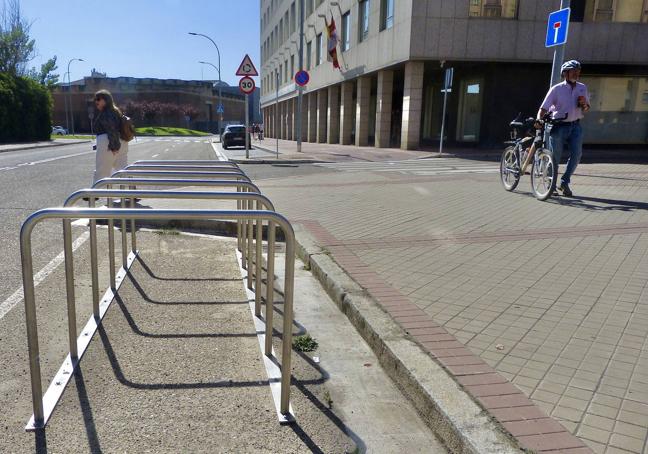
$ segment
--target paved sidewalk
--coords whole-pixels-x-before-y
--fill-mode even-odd
[[[279,140],[279,160],[308,160],[328,162],[353,161],[377,161],[428,158],[438,156],[438,152],[413,150],[403,150],[395,148],[356,147],[336,144],[314,143],[302,142],[302,153],[297,153],[297,145],[295,141]],[[276,158],[276,140],[267,138],[262,141],[252,140],[252,146],[266,155],[258,154],[251,159]],[[241,154],[238,149],[224,151],[229,157],[244,162],[245,153]]]
[[[573,180],[574,198],[555,198],[543,204],[530,196],[528,176],[523,179],[516,193],[504,192],[497,173],[477,174],[462,172],[413,176],[406,172],[373,171],[369,162],[367,168],[345,171],[343,164],[327,173],[256,181],[265,193],[274,200],[278,210],[309,230],[320,246],[385,308],[415,340],[444,366],[523,446],[541,452],[648,453],[648,167],[640,165],[581,164]]]

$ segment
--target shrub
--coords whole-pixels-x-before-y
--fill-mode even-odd
[[[51,118],[52,100],[50,92],[31,78],[13,76],[6,73],[0,73],[0,143],[33,141],[40,140],[49,140],[51,132]]]

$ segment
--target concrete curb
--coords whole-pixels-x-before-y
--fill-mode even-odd
[[[30,150],[35,149],[41,149],[60,146],[73,145],[87,143],[91,143],[93,140],[80,140],[78,141],[71,141],[68,143],[61,143],[53,142],[53,143],[41,146],[28,146],[16,148],[6,149],[0,149],[0,153],[18,151]]]
[[[507,436],[491,418],[448,374],[439,364],[410,339],[402,328],[373,300],[327,255],[317,246],[308,233],[301,229],[296,229],[297,253],[341,310],[371,347],[387,373],[409,399],[428,425],[453,453],[510,453],[521,452],[517,443]]]

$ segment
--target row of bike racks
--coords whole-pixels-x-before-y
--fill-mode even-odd
[[[265,323],[265,338],[263,342],[266,367],[279,366],[279,360],[275,357],[272,343],[273,335],[274,274],[276,227],[280,228],[286,238],[282,351],[279,379],[270,381],[280,424],[294,421],[290,400],[295,245],[294,231],[288,220],[276,212],[272,203],[234,162],[226,161],[180,161],[138,161],[108,178],[96,182],[92,188],[76,191],[65,200],[63,207],[42,209],[29,216],[22,225],[20,236],[22,269],[32,394],[33,414],[25,429],[29,431],[45,428],[56,406],[135,259],[138,255],[136,221],[153,220],[161,221],[212,220],[237,221],[237,245],[243,268],[247,270],[246,287],[254,293],[254,315]],[[43,393],[39,351],[31,236],[35,225],[50,219],[61,219],[63,225],[69,352],[47,390]],[[77,329],[72,236],[72,219],[89,219],[90,256],[93,312],[80,334]],[[145,209],[136,207],[136,199],[209,200],[228,200],[237,202],[237,210],[185,209]],[[109,287],[100,298],[98,260],[97,220],[108,220]],[[263,232],[264,222],[267,226],[265,319],[262,313],[263,252]],[[121,267],[116,271],[114,221],[121,221]],[[230,189],[230,191],[137,189],[151,187],[207,187],[211,189]],[[88,200],[89,208],[73,207],[81,199]],[[96,208],[96,200],[107,199],[107,208]],[[121,199],[121,208],[112,208],[115,198]],[[131,242],[129,250],[127,226],[130,222]]]

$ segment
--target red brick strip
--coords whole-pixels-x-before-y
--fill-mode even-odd
[[[550,417],[517,388],[438,324],[427,314],[363,263],[350,249],[316,221],[297,221],[310,231],[321,246],[327,245],[334,259],[361,287],[365,289],[402,328],[448,371],[463,388],[470,395],[499,422],[501,426],[513,436],[523,448],[543,453],[592,454],[591,449],[558,422]],[[643,228],[648,229],[648,224],[639,224]],[[561,236],[566,231],[560,229]]]
[[[320,244],[337,256],[337,251],[344,251],[344,255],[349,256],[354,254],[347,248],[362,249],[379,249],[408,247],[413,243],[422,243],[427,246],[441,244],[462,244],[530,240],[576,237],[634,234],[648,232],[648,223],[637,223],[629,224],[617,224],[539,229],[481,233],[473,232],[462,234],[453,234],[417,236],[390,238],[378,238],[370,240],[351,240],[347,241],[333,240],[334,237],[327,232],[326,237],[322,236]],[[304,221],[294,221],[300,223]]]

